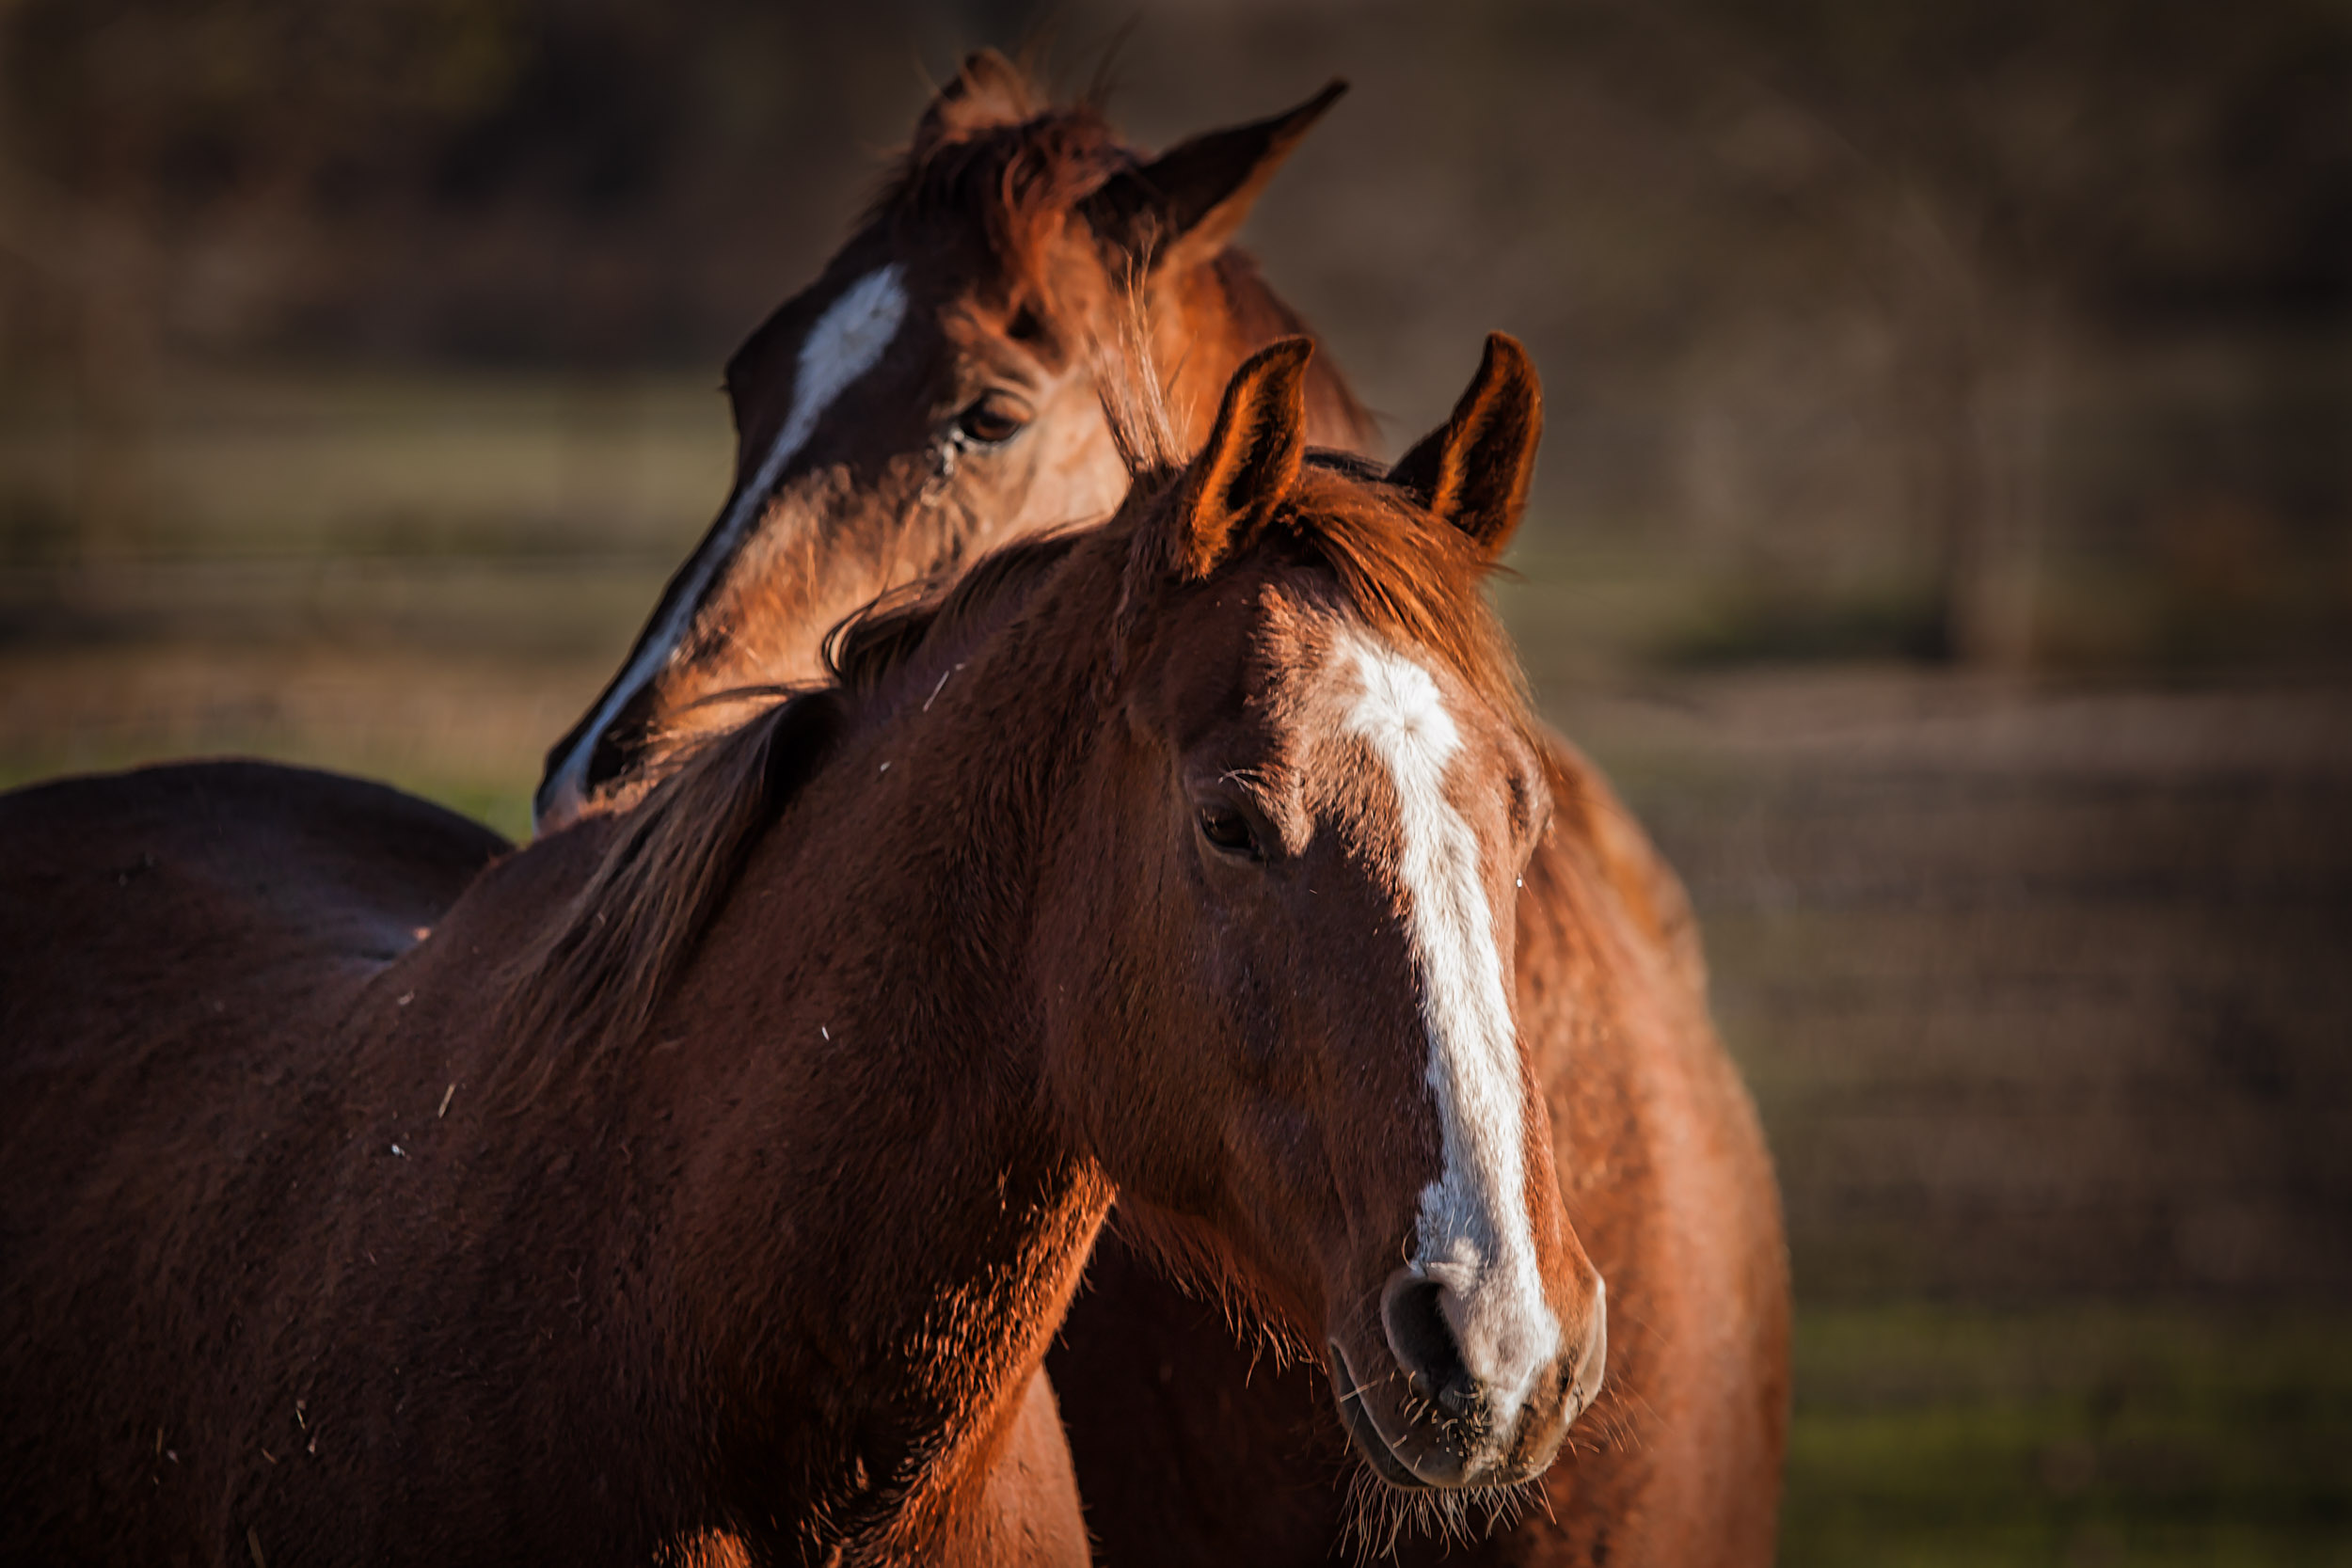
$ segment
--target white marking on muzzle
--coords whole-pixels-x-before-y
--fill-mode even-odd
[[[1422,1192],[1413,1269],[1451,1289],[1447,1315],[1469,1370],[1486,1384],[1497,1426],[1506,1430],[1539,1373],[1558,1357],[1561,1329],[1545,1298],[1526,1203],[1523,1098],[1515,1028],[1475,833],[1445,796],[1443,778],[1461,737],[1432,674],[1416,661],[1358,636],[1349,641],[1364,689],[1348,715],[1348,729],[1367,741],[1391,773],[1401,814],[1399,874],[1420,984],[1430,1055],[1425,1076],[1438,1103],[1442,1139],[1443,1173]]]
[[[677,597],[598,708],[553,779],[556,793],[583,793],[585,769],[606,727],[674,653],[718,571],[730,560],[787,466],[810,438],[824,413],[842,391],[877,365],[902,325],[907,303],[901,265],[894,261],[868,274],[843,291],[806,334],[798,356],[790,415],[749,481],[738,490],[722,521],[695,560]]]

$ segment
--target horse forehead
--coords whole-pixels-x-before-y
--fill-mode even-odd
[[[1240,595],[1248,609],[1238,648],[1241,695],[1252,717],[1295,746],[1312,748],[1323,741],[1333,753],[1331,766],[1344,768],[1347,757],[1412,755],[1442,774],[1451,773],[1456,758],[1467,763],[1489,731],[1482,704],[1462,675],[1434,655],[1400,644],[1370,626],[1348,607],[1331,605],[1318,594],[1295,592],[1280,580],[1267,580]],[[1212,639],[1194,644],[1204,654]]]
[[[950,344],[968,353],[1008,348],[1061,364],[1083,360],[1090,344],[1118,331],[1120,287],[1098,247],[1074,232],[1064,231],[1033,241],[1017,264],[986,248],[958,263],[938,268],[932,275],[942,321]],[[1008,341],[1007,323],[1025,313],[1038,330],[1015,346]]]
[[[849,265],[850,252],[868,249],[853,245],[830,266],[826,275],[792,298],[728,366],[727,386],[739,427],[755,445],[739,453],[746,470],[738,477],[748,482],[766,463],[805,444],[824,412],[848,387],[874,369],[905,334],[917,281],[903,260],[867,254],[859,264]],[[788,321],[792,329],[771,339],[769,333]],[[760,346],[755,359],[746,364],[755,343]]]
[[[804,336],[797,357],[803,388],[819,397],[838,389],[839,380],[853,377],[875,364],[900,330],[908,307],[907,273],[903,263],[894,261],[873,267],[852,280],[827,305]]]
[[[1334,651],[1340,689],[1355,689],[1346,701],[1343,722],[1346,732],[1369,741],[1383,757],[1406,757],[1418,768],[1441,770],[1462,745],[1462,730],[1429,664],[1361,632],[1343,636]]]
[[[1464,810],[1494,729],[1467,682],[1438,658],[1394,642],[1367,627],[1347,626],[1331,641],[1323,664],[1326,696],[1320,706],[1338,780],[1374,815],[1392,827],[1406,819],[1440,812],[1479,836],[1481,813]]]

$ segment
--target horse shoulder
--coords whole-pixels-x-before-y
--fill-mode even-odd
[[[0,1329],[15,1350],[0,1381],[14,1476],[0,1491],[7,1557],[54,1529],[118,1540],[123,1559],[146,1555],[138,1531],[210,1534],[226,1497],[276,1467],[220,1436],[244,1418],[205,1390],[269,1366],[287,1314],[262,1309],[274,1259],[317,1230],[342,1121],[332,1102],[353,1038],[347,1019],[365,983],[416,939],[501,847],[493,834],[393,792],[316,773],[242,763],[167,768],[47,784],[0,797],[0,1230],[9,1234],[12,1277]],[[230,1338],[194,1303],[241,1302]],[[18,1493],[28,1476],[80,1475],[80,1488]],[[273,1432],[266,1443],[284,1460],[304,1438]],[[79,1420],[90,1407],[122,1413],[112,1427]]]

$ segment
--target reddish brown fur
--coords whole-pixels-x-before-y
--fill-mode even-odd
[[[1328,1259],[1385,1270],[1408,1232],[1434,1133],[1414,1092],[1422,1029],[1393,914],[1327,847],[1311,943],[1249,902],[1183,893],[1196,861],[1165,761],[1195,734],[1261,726],[1252,689],[1295,697],[1329,681],[1328,627],[1358,622],[1413,645],[1511,734],[1525,726],[1494,630],[1477,606],[1483,558],[1406,501],[1336,470],[1316,471],[1201,582],[1160,582],[1135,564],[1184,553],[1138,542],[1194,525],[1177,475],[1142,484],[1109,527],[993,566],[935,603],[882,613],[842,640],[837,683],[776,706],[688,757],[637,806],[498,863],[421,932],[494,846],[440,813],[358,784],[284,769],[200,766],[50,785],[0,799],[0,1559],[103,1561],[992,1561],[1062,1557],[1081,1544],[1067,1508],[1026,1506],[1006,1474],[1050,1447],[1053,1411],[1035,1374],[1117,1182],[1315,1330],[1349,1308]],[[1540,1128],[1530,1144],[1553,1311],[1570,1324],[1591,1275],[1561,1221]],[[1197,955],[1239,949],[1273,966],[1258,983],[1310,1024],[1265,1034],[1253,1001]],[[1517,744],[1456,761],[1499,800]],[[1295,1138],[1318,1141],[1339,1168],[1282,1180]],[[1115,604],[1147,601],[1132,644],[1113,630]],[[1014,1479],[1067,1503],[1067,1472]],[[1352,571],[1396,570],[1371,596],[1347,588]]]
[[[828,1533],[866,1539],[855,1560],[1083,1563],[1088,1548],[1050,1389],[1034,1378],[914,1511],[850,1497],[811,1519],[804,1492],[774,1491],[782,1525],[731,1517],[710,1497],[749,1461],[717,1454],[701,1469],[675,1461],[724,1435],[680,1381],[697,1359],[692,1337],[653,1286],[678,1267],[660,1246],[664,1186],[692,1175],[696,1157],[668,1120],[621,1113],[609,1089],[551,1098],[526,1118],[489,1108],[500,1052],[483,1033],[480,984],[506,943],[583,877],[593,843],[551,842],[507,863],[457,898],[501,845],[474,825],[371,785],[293,770],[229,763],[72,782],[0,798],[0,1235],[7,1238],[0,1383],[0,1560],[14,1561],[505,1560],[736,1562],[824,1555]]]
[[[1121,337],[1136,306],[1170,380],[1163,391],[1198,438],[1230,374],[1257,347],[1304,329],[1241,255],[1217,243],[1195,255],[1157,232],[1104,234],[1089,216],[1089,202],[1145,166],[1091,105],[1048,110],[1009,64],[982,54],[943,93],[859,229],[817,283],[778,309],[730,359],[725,378],[739,436],[738,471],[723,519],[792,413],[796,354],[812,322],[849,284],[894,260],[906,268],[909,316],[881,362],[841,396],[696,605],[680,657],[672,659],[595,743],[591,794],[626,780],[681,729],[701,734],[740,721],[742,707],[706,700],[741,687],[814,678],[817,631],[883,591],[959,567],[1002,540],[1109,515],[1126,483],[1102,425],[1093,345]],[[1266,172],[1333,96],[1328,93],[1276,126],[1255,164],[1207,167],[1204,176],[1232,185],[1200,227],[1229,233]],[[1308,379],[1309,438],[1333,445],[1361,444],[1372,434],[1369,418],[1327,363],[1316,363]],[[958,416],[983,404],[1013,410],[1032,428],[1000,449],[955,444]],[[715,527],[663,596],[644,635],[649,638],[699,560],[722,555]],[[589,801],[542,785],[541,826],[570,820]],[[550,771],[582,733],[578,726],[549,755]]]
[[[1775,1185],[1753,1111],[1707,1020],[1704,961],[1681,887],[1596,769],[1556,736],[1544,746],[1557,817],[1521,895],[1517,969],[1523,1027],[1542,1032],[1542,1068],[1571,1216],[1610,1286],[1614,1320],[1601,1435],[1584,1434],[1544,1481],[1545,1494],[1473,1556],[1491,1561],[1763,1562],[1771,1557],[1787,1416],[1788,1288]],[[1174,1294],[1113,1238],[1099,1253],[1052,1362],[1091,1516],[1111,1561],[1317,1561],[1337,1549],[1351,1522],[1344,1440],[1311,1373],[1251,1363],[1217,1311]],[[864,520],[777,564],[749,558],[704,619],[705,632],[635,717],[649,728],[697,721],[688,705],[695,695],[797,672],[812,661],[831,613],[803,585],[837,573],[850,594],[875,584],[872,562],[954,561],[917,539],[901,557],[890,531],[905,515],[888,484],[867,484]],[[1054,221],[1013,223],[992,214],[997,188],[979,181],[932,192],[926,215],[944,219],[961,200],[966,231],[1034,237],[963,249],[933,286],[973,302],[955,352],[978,366],[1006,352],[1008,275],[1028,277],[1056,339],[1104,331],[1104,273],[1086,249],[1054,244]],[[1157,278],[1148,299],[1147,346],[1181,372],[1166,401],[1184,440],[1200,438],[1224,371],[1248,351],[1299,327],[1237,251],[1214,263]],[[993,65],[977,66],[986,91],[955,93],[957,135],[1025,145],[1038,96]],[[746,438],[781,421],[789,389],[779,341],[739,358],[729,376]],[[956,546],[1034,528],[1051,475],[1041,473],[1014,505],[977,505]],[[1314,386],[1317,441],[1360,447],[1370,431],[1337,380]],[[1032,209],[1050,215],[1099,174],[1099,144],[1088,143],[1074,178],[1034,173],[1003,190],[1049,192]],[[887,412],[850,443],[863,452],[911,447]],[[1093,410],[1059,403],[1039,411],[1031,435],[1058,420],[1091,440]],[[828,503],[851,510],[857,482],[845,478]]]

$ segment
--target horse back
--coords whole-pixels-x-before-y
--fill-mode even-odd
[[[0,1407],[10,1411],[0,1439],[0,1557],[72,1555],[59,1543],[113,1541],[123,1559],[142,1555],[135,1542],[191,1538],[150,1514],[201,1515],[227,1447],[216,1409],[174,1392],[165,1369],[197,1357],[199,1380],[238,1365],[235,1338],[271,1332],[243,1309],[246,1258],[316,1205],[318,1162],[295,1147],[337,1135],[313,1101],[338,1078],[345,1015],[369,979],[411,947],[504,845],[485,829],[391,790],[318,772],[223,762],[62,781],[0,796]],[[73,1413],[89,1402],[105,1406],[94,1424]]]
[[[159,1018],[225,1001],[224,994],[262,981],[281,996],[288,969],[314,970],[324,978],[366,973],[409,949],[505,845],[494,832],[448,811],[378,784],[311,770],[246,762],[214,762],[62,780],[0,796],[0,1050],[15,1055],[69,1038],[112,1034],[133,1019],[148,1033]]]

